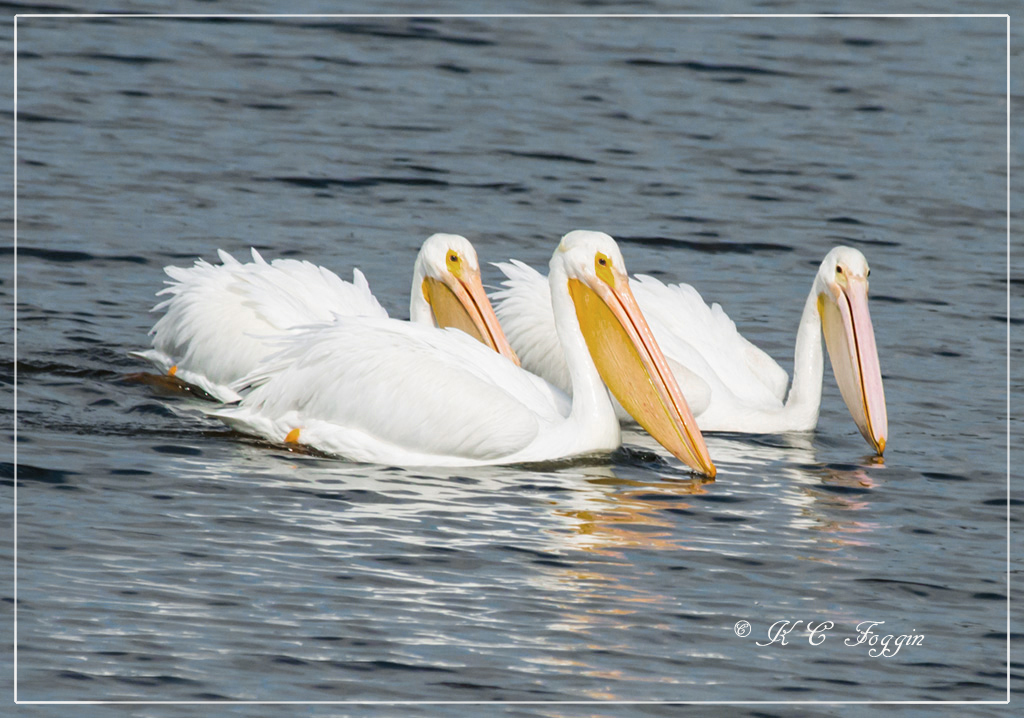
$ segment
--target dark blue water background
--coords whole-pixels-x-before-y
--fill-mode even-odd
[[[18,21],[18,447],[18,697],[27,700],[1001,700],[1006,692],[1006,23],[1000,19],[47,19]],[[127,353],[145,346],[163,266],[215,258],[215,249],[311,259],[347,276],[358,265],[391,315],[406,316],[411,264],[421,241],[436,230],[465,234],[486,262],[514,257],[543,266],[563,232],[597,228],[618,237],[630,270],[695,284],[707,299],[721,302],[746,335],[790,368],[797,321],[816,266],[833,244],[855,245],[872,263],[872,307],[892,428],[884,462],[874,461],[843,405],[828,368],[818,431],[779,437],[709,436],[719,480],[697,483],[647,437],[629,431],[626,449],[602,461],[557,466],[424,472],[344,463],[247,440],[202,415],[200,401],[131,379],[146,367]],[[924,635],[924,642],[885,659],[843,643],[867,619],[883,633]],[[756,646],[777,620],[835,623],[825,642],[812,647],[802,625],[786,645]],[[519,706],[515,715],[567,715],[570,707]],[[238,714],[280,715],[286,708],[250,706]],[[404,708],[400,714],[466,711],[450,707]],[[7,273],[0,294],[9,310],[15,288]],[[170,715],[171,707],[150,706],[137,715]],[[753,627],[747,638],[733,633],[740,619]]]

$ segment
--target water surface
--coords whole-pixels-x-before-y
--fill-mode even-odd
[[[681,700],[1002,700],[1006,694],[1006,290],[1005,21],[996,19],[99,19],[22,19],[18,26],[18,698],[25,700],[389,700],[481,701]],[[872,311],[888,400],[890,440],[884,461],[875,460],[853,424],[828,369],[818,431],[782,436],[709,435],[718,481],[698,482],[644,434],[626,432],[626,448],[605,459],[546,467],[423,472],[304,455],[239,436],[203,414],[209,403],[130,379],[145,368],[127,352],[145,347],[163,267],[227,251],[312,259],[347,277],[357,265],[392,316],[406,317],[411,265],[422,239],[437,230],[465,234],[486,262],[515,257],[543,267],[560,236],[573,228],[601,229],[618,238],[630,271],[694,284],[709,301],[720,301],[747,336],[790,368],[797,320],[818,262],[837,243],[862,249],[872,265]],[[889,658],[843,643],[863,620],[883,622],[878,632],[926,637]],[[780,620],[805,622],[786,645],[757,646]],[[570,706],[519,706],[515,715],[568,715]],[[825,642],[811,646],[804,625],[834,622]],[[0,293],[10,308],[14,287],[5,277]],[[172,715],[170,707],[149,706],[138,714]],[[421,708],[461,716],[463,706]],[[744,619],[753,631],[739,638],[733,627]],[[239,714],[280,714],[271,705]]]

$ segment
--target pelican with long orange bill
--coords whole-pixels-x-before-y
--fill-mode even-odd
[[[291,335],[281,353],[263,362],[236,387],[246,392],[240,405],[214,413],[232,427],[279,442],[293,442],[358,461],[407,466],[453,466],[530,463],[612,451],[622,443],[620,430],[608,389],[667,450],[699,474],[714,477],[716,471],[700,431],[631,292],[622,257],[614,240],[605,233],[578,230],[565,235],[551,258],[549,279],[554,321],[571,380],[573,397],[508,361],[461,332],[429,330],[418,324],[388,320],[354,321],[344,319]]]

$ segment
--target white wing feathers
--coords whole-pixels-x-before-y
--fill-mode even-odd
[[[305,261],[281,258],[268,263],[252,248],[252,262],[244,265],[222,250],[217,250],[222,265],[213,265],[200,258],[192,267],[166,267],[165,271],[172,281],[157,296],[171,295],[155,306],[154,311],[166,310],[151,331],[153,349],[138,354],[165,371],[177,366],[175,376],[202,388],[223,401],[234,401],[240,398],[228,385],[250,372],[262,358],[276,351],[272,339],[293,327],[332,320],[336,315],[387,317],[387,313],[370,291],[364,275],[357,269],[353,269],[353,282],[346,282],[329,270]]]
[[[387,317],[387,313],[373,295],[361,270],[353,269],[353,282],[346,282],[329,270],[306,261],[290,259],[277,259],[269,264],[252,248],[253,262],[245,265],[237,263],[226,251],[218,250],[219,255],[224,264],[223,268],[211,267],[214,271],[230,267],[231,280],[230,289],[243,296],[245,304],[271,326],[281,329],[330,320],[336,315],[347,316],[370,316]],[[167,272],[173,277],[190,271],[172,267]]]
[[[557,333],[551,303],[550,288],[547,277],[522,262],[513,259],[508,262],[492,263],[508,278],[502,282],[503,288],[493,294],[495,312],[507,337],[520,359],[523,366],[553,384],[567,391],[571,388],[571,381],[564,355]]]
[[[438,457],[451,457],[450,463],[500,460],[526,447],[551,424],[562,421],[569,411],[570,400],[461,331],[436,329],[393,320],[339,318],[331,324],[296,331],[281,340],[284,348],[234,387],[253,386],[239,406],[214,413],[236,427],[280,441],[294,428],[300,428],[300,441],[355,460],[381,463],[438,464]]]
[[[667,285],[648,275],[636,275],[632,284],[633,291],[654,333],[665,352],[706,379],[713,373],[721,383],[756,405],[777,406],[784,397],[788,379],[787,373],[768,355],[743,337],[718,303],[707,306],[697,290],[687,284]]]

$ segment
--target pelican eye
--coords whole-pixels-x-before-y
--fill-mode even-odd
[[[463,270],[463,266],[461,261],[461,257],[458,252],[452,250],[447,253],[446,260],[447,268],[456,278],[461,278]]]
[[[840,275],[844,273],[843,267],[841,265],[837,265],[836,269],[836,273]]]
[[[614,275],[612,271],[612,260],[606,255],[600,252],[595,255],[595,272],[600,279],[610,286],[615,287],[615,282]]]

